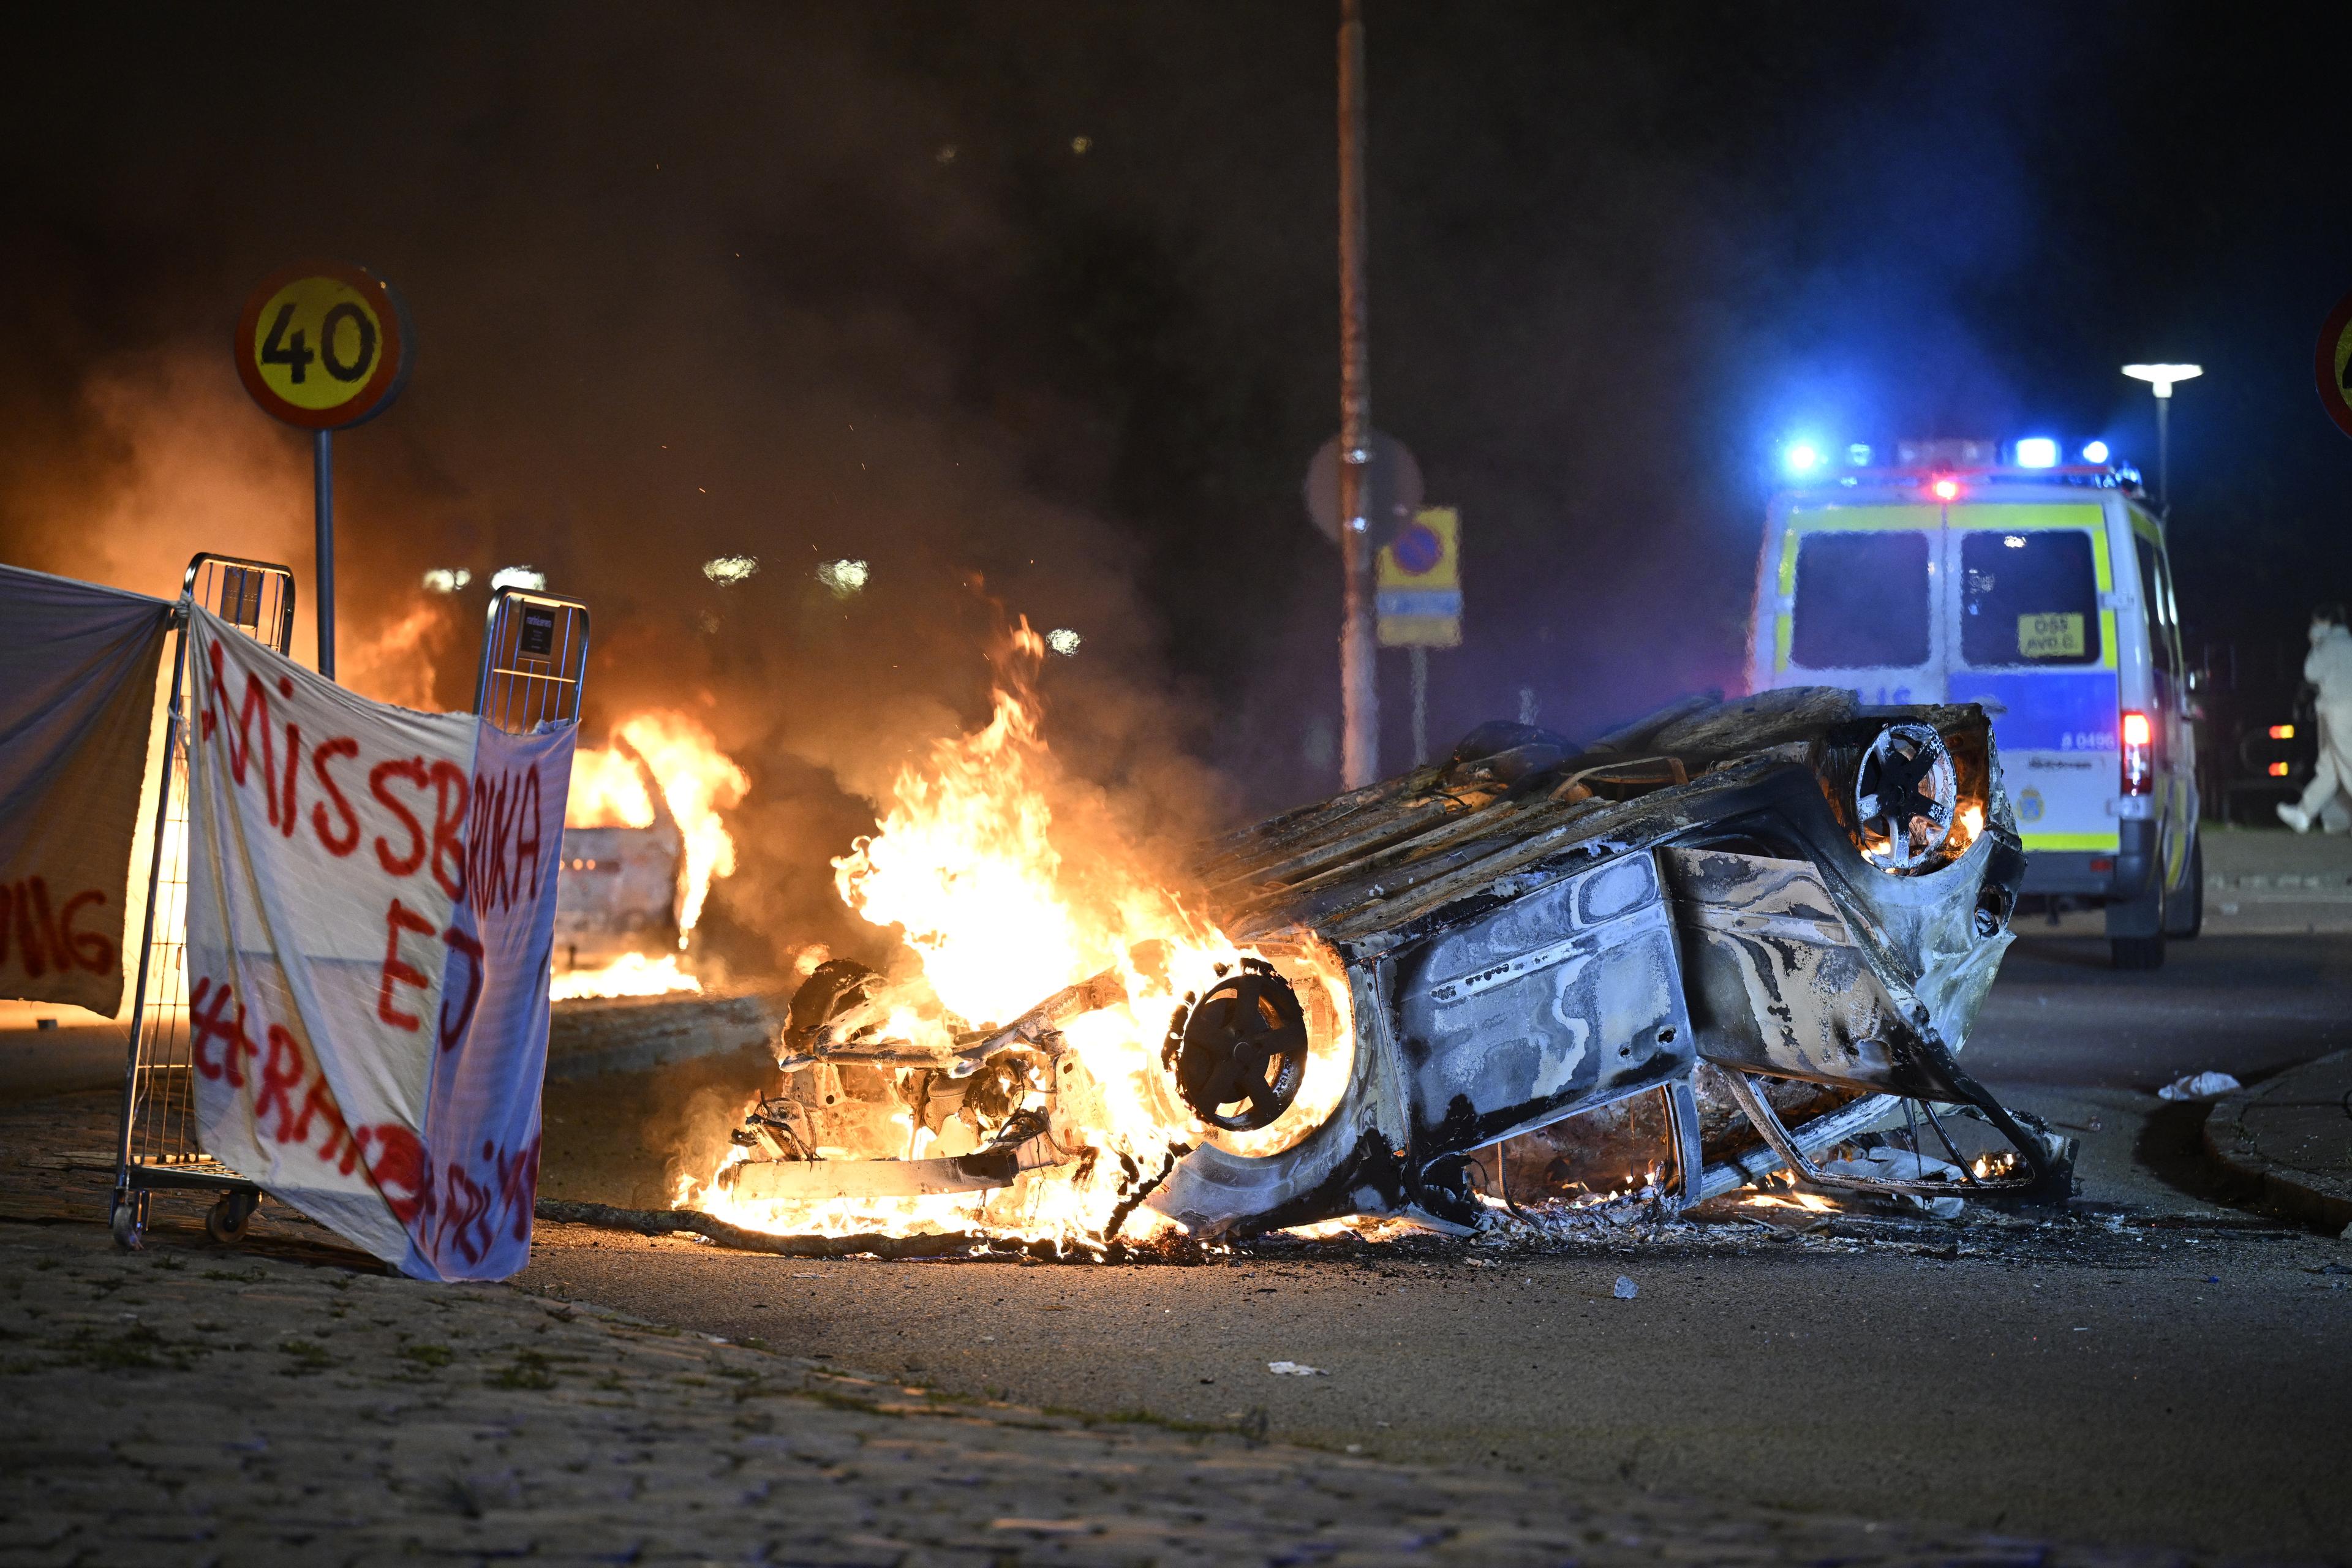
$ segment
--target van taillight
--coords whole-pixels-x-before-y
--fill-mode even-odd
[[[2144,795],[2152,793],[2154,780],[2154,754],[2153,728],[2147,714],[2126,710],[2121,716],[2121,790],[2125,795]]]

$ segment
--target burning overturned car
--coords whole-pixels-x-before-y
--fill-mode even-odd
[[[1975,706],[1866,709],[1843,690],[1794,688],[1736,700],[1690,700],[1582,747],[1521,725],[1483,726],[1441,763],[1271,819],[1209,847],[1194,868],[1200,905],[1124,885],[1103,896],[1099,940],[1074,944],[1071,914],[971,864],[903,875],[909,830],[973,834],[950,809],[960,787],[1001,795],[1034,738],[1020,701],[1001,692],[995,723],[886,816],[883,832],[837,865],[844,896],[871,921],[899,924],[921,970],[892,978],[845,961],[820,966],[796,996],[779,1047],[780,1084],[752,1109],[701,1201],[715,1214],[764,1230],[919,1226],[1107,1241],[1177,1226],[1203,1238],[1383,1215],[1464,1231],[1496,1205],[1640,1186],[1685,1204],[1751,1184],[1783,1165],[1814,1185],[1885,1194],[2064,1196],[2072,1147],[2000,1103],[1955,1061],[2002,955],[2023,862],[1986,715]],[[988,960],[1032,976],[1089,950],[1109,959],[990,1016]],[[939,902],[979,899],[991,942],[951,941]],[[1958,1120],[1999,1141],[1971,1160]],[[1025,829],[999,812],[994,837]],[[1863,1158],[1816,1161],[1843,1144]]]

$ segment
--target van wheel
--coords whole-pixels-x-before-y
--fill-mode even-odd
[[[2205,877],[2202,863],[2200,833],[2193,839],[2184,875],[2184,885],[2166,905],[2165,935],[2175,940],[2195,939],[2200,932],[2204,910]]]
[[[2165,960],[2166,938],[2159,934],[2153,937],[2121,937],[2110,939],[2113,967],[2119,970],[2149,971],[2162,967]]]

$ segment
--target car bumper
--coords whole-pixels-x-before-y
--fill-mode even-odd
[[[2158,860],[2159,825],[2150,818],[2120,820],[2118,847],[2113,851],[2028,851],[2027,867],[2021,891],[2025,895],[2075,895],[2126,901],[2146,894]]]

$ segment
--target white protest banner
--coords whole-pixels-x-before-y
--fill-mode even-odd
[[[112,1017],[123,995],[124,901],[151,728],[156,677],[171,607],[163,600],[0,565],[0,996],[76,1005]]]
[[[200,1132],[207,1152],[233,1170],[415,1278],[502,1279],[526,1262],[536,1183],[552,928],[563,814],[576,725],[516,737],[471,715],[429,715],[366,700],[278,655],[200,608],[192,611],[188,955],[190,1031]]]

